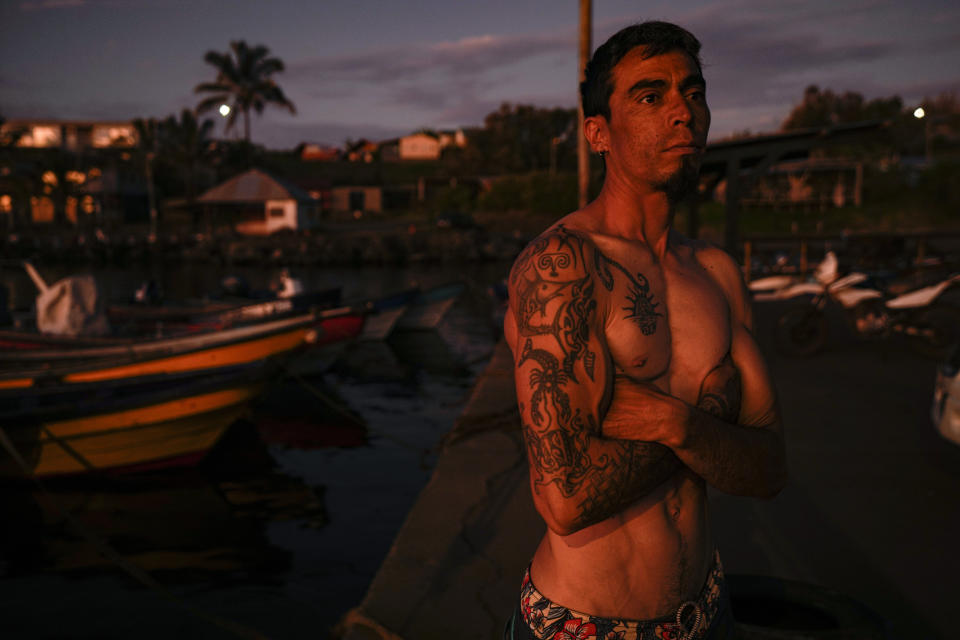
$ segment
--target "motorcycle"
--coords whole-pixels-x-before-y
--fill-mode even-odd
[[[858,336],[869,339],[885,339],[895,335],[904,335],[923,355],[940,358],[960,337],[960,308],[941,303],[941,296],[952,286],[960,282],[960,274],[954,274],[934,284],[896,295],[887,294],[877,289],[857,286],[870,279],[866,273],[853,272],[841,277],[838,272],[838,261],[834,252],[830,251],[816,267],[812,281],[800,281],[789,276],[772,276],[749,283],[754,300],[787,300],[807,296],[807,302],[794,306],[783,313],[776,322],[775,343],[779,351],[789,356],[809,356],[823,350],[827,337],[826,307],[831,304],[839,307],[852,331]]]

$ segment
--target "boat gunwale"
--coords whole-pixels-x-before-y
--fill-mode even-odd
[[[189,388],[189,396],[212,392],[238,385],[263,383],[281,369],[282,362],[275,357],[213,370],[152,375],[107,381],[114,387],[105,393],[127,390],[127,394],[119,396],[103,395],[92,397],[86,402],[79,402],[66,399],[59,402],[54,398],[43,398],[53,402],[44,405],[21,407],[0,413],[0,426],[17,428],[74,417],[79,418],[92,416],[103,413],[134,409],[184,397],[184,387]],[[44,388],[42,394],[51,396],[59,392],[82,395],[88,389],[103,387],[104,381],[97,382],[65,383]],[[171,385],[158,389],[149,386],[163,383]]]
[[[191,354],[214,348],[232,346],[313,326],[319,321],[317,314],[312,312],[287,318],[226,329],[209,331],[194,335],[155,339],[108,347],[49,350],[31,350],[22,357],[4,355],[0,360],[6,366],[17,364],[27,365],[45,360],[56,359],[61,361],[56,367],[0,371],[0,381],[34,376],[45,377],[55,377],[110,366],[119,366],[142,363],[161,358]],[[96,361],[92,362],[81,362],[85,359]],[[180,345],[189,345],[182,348],[176,348]]]

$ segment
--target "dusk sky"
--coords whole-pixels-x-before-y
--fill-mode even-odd
[[[347,137],[381,139],[423,128],[475,126],[503,102],[572,107],[576,104],[576,33],[579,7],[576,0],[487,1],[423,0],[402,1],[242,0],[0,0],[0,114],[7,118],[114,119],[169,115],[199,102],[192,87],[216,75],[202,59],[208,49],[227,51],[230,40],[245,39],[250,45],[263,44],[288,65],[276,78],[299,112],[295,115],[271,107],[252,123],[253,140],[274,148],[290,148],[302,141],[341,144]],[[756,132],[775,131],[808,85],[860,92],[869,98],[899,94],[908,105],[945,91],[960,91],[960,4],[952,0],[889,1],[885,0],[727,0],[718,2],[594,0],[593,47],[628,23],[658,18],[682,24],[700,38],[713,120],[712,140],[746,129]]]

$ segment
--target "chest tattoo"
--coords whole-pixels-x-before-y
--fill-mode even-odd
[[[628,292],[626,298],[629,305],[621,308],[627,312],[625,318],[632,321],[639,326],[644,336],[653,335],[657,329],[657,319],[664,315],[656,310],[661,305],[655,299],[651,291],[649,282],[643,274],[638,272],[635,276],[617,262],[607,257],[597,249],[594,253],[596,270],[600,277],[601,282],[608,291],[612,291],[614,287],[614,268],[626,276]]]

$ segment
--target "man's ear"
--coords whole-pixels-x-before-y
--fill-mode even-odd
[[[596,115],[585,118],[583,128],[583,132],[593,152],[597,153],[609,151],[609,131],[606,119],[601,115]]]

